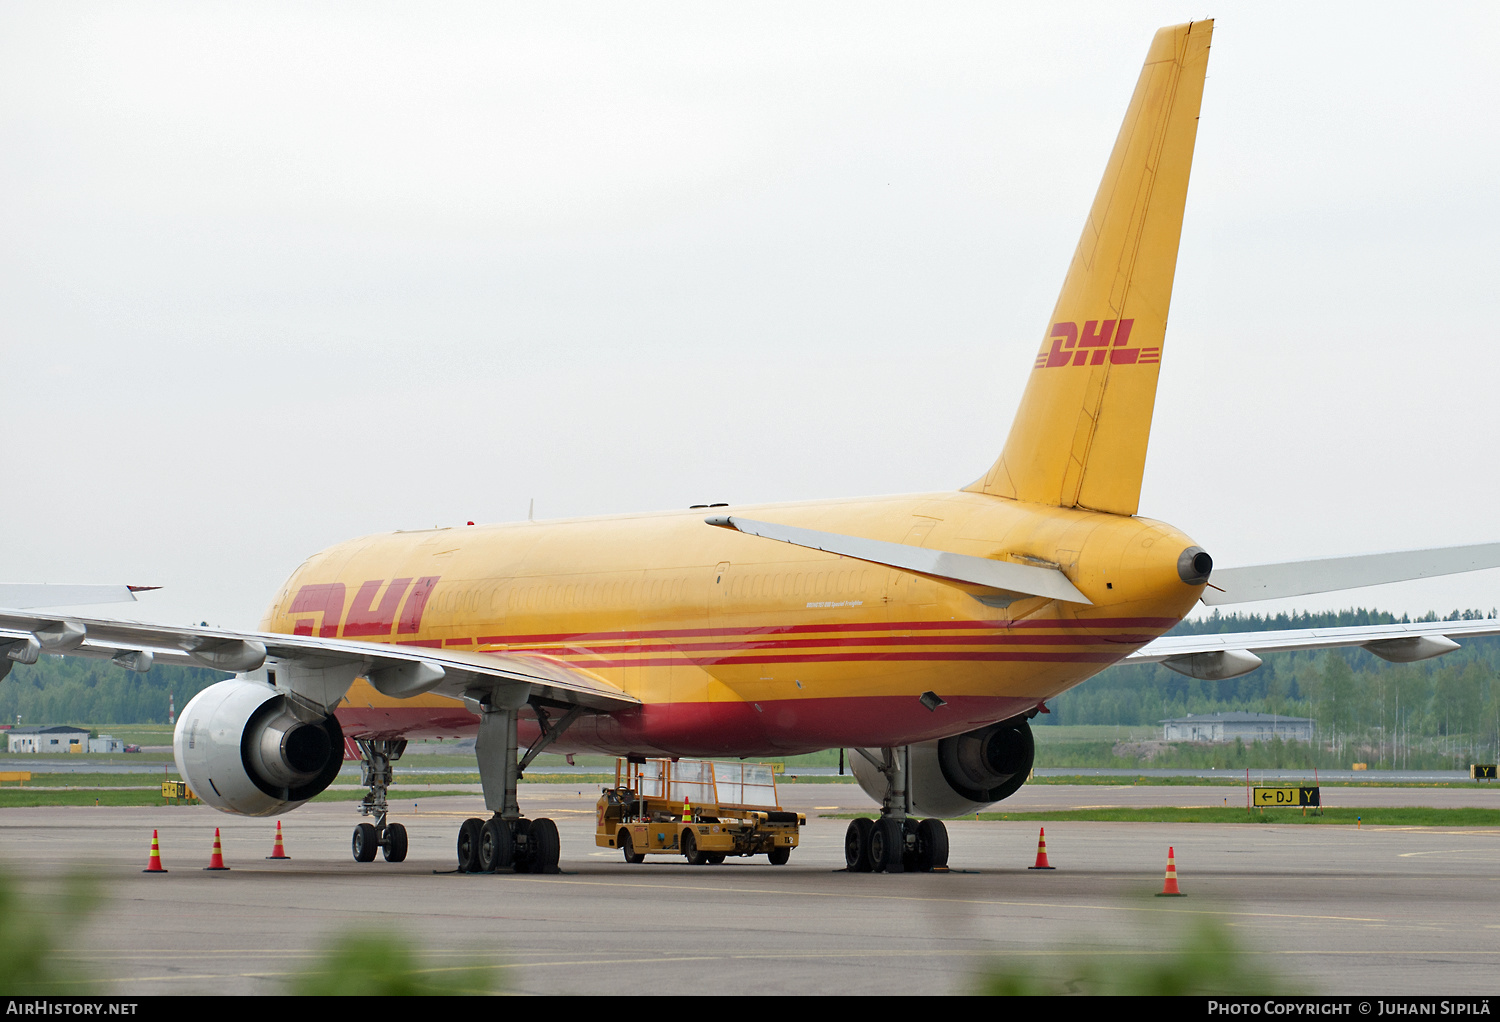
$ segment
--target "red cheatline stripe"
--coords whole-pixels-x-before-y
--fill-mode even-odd
[[[694,665],[723,667],[744,664],[905,661],[1008,661],[1050,663],[1113,663],[1122,658],[1124,652],[1072,653],[1026,652],[927,651],[895,651],[891,652],[873,652],[707,657],[657,657],[618,659],[579,659],[565,662],[573,666],[596,669],[609,668]]]
[[[504,644],[625,640],[727,636],[732,635],[771,635],[804,633],[927,630],[972,630],[1009,631],[1019,629],[1098,629],[1119,628],[1166,629],[1178,623],[1176,618],[1100,618],[1077,621],[1057,619],[1016,621],[925,621],[903,622],[859,622],[772,626],[670,629],[656,630],[478,636],[478,644]]]
[[[690,652],[771,649],[802,649],[822,647],[889,646],[1050,645],[1144,645],[1154,636],[1120,635],[1107,637],[1080,635],[1053,635],[869,636],[841,638],[769,639],[761,641],[647,644],[633,643],[579,643],[562,646],[537,646],[507,651],[569,655],[656,652]]]

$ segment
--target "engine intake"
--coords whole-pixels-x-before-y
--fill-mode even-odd
[[[249,816],[273,815],[294,808],[329,787],[342,766],[343,734],[336,717],[307,709],[273,686],[259,680],[242,676],[210,686],[188,703],[179,718],[174,735],[174,753],[179,772],[201,800],[221,810]]]

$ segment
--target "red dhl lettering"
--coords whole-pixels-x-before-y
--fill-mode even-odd
[[[1156,364],[1160,362],[1160,347],[1133,348],[1128,345],[1134,321],[1130,319],[1116,320],[1086,320],[1081,331],[1076,323],[1062,322],[1054,324],[1048,338],[1050,344],[1041,351],[1035,360],[1034,368],[1056,368],[1065,366],[1104,365],[1107,359],[1111,365]]]
[[[347,591],[344,583],[324,583],[301,586],[288,611],[294,618],[293,634],[337,637],[343,622],[343,637],[390,636],[397,623],[397,610],[401,609],[397,635],[413,635],[419,632],[425,607],[440,575],[416,579],[398,578],[387,583],[383,580],[370,580],[362,583],[345,618]],[[295,616],[303,614],[319,614],[320,618]]]

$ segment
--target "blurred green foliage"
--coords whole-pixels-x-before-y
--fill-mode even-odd
[[[494,970],[475,963],[441,966],[420,957],[400,938],[375,935],[356,935],[341,939],[316,963],[292,982],[290,992],[297,995],[334,996],[391,996],[484,995],[498,992]]]
[[[79,927],[97,907],[100,900],[95,886],[83,877],[63,879],[60,893],[45,896],[23,892],[23,883],[9,870],[0,871],[0,996],[36,996],[75,994],[94,988],[79,970],[60,955],[59,950],[65,943],[65,932]]]
[[[1139,939],[1140,944],[1164,944],[1163,951],[1137,950],[1059,951],[1043,955],[1016,957],[981,974],[976,993],[1001,996],[1074,994],[1085,995],[1139,995],[1164,996],[1253,995],[1300,993],[1278,975],[1261,969],[1238,947],[1225,923],[1209,914],[1191,921],[1173,938],[1148,932]]]

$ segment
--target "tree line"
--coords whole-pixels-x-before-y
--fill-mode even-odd
[[[72,724],[82,726],[151,723],[168,724],[169,696],[179,712],[197,692],[231,675],[208,669],[160,664],[141,675],[104,660],[44,655],[33,665],[16,665],[0,684],[0,723],[32,725]]]

